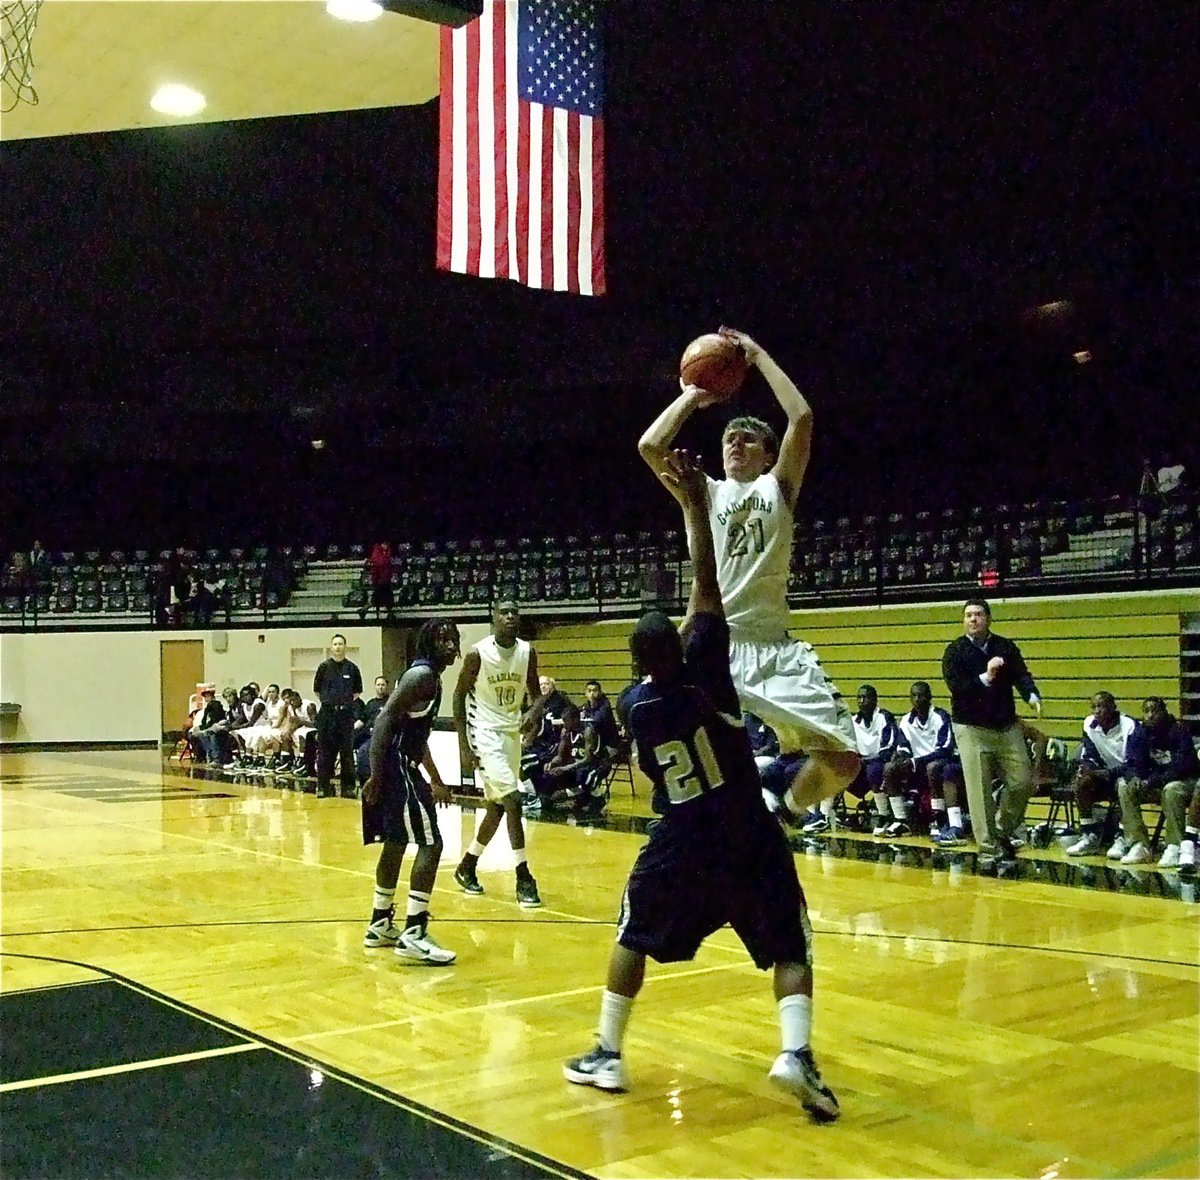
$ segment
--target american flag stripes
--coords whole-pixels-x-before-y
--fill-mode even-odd
[[[531,287],[598,295],[605,291],[604,204],[603,60],[599,26],[600,0],[487,0],[482,17],[459,29],[442,29],[437,260],[439,269],[491,278],[508,278]]]

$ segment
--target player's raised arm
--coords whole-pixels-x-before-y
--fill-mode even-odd
[[[639,454],[681,504],[680,493],[665,476],[668,471],[667,457],[671,452],[672,444],[681,428],[694,411],[712,404],[719,399],[714,395],[694,385],[683,386],[681,381],[682,390],[679,396],[666,407],[644,433],[638,443]]]
[[[683,512],[692,567],[692,581],[685,623],[696,613],[708,613],[723,616],[723,606],[717,579],[716,561],[709,515],[707,480],[697,457],[684,451],[667,451],[665,459],[665,470],[661,478],[680,502]]]
[[[773,471],[790,506],[794,506],[810,460],[813,424],[812,408],[794,383],[766,351],[746,333],[722,326],[718,332],[740,345],[748,361],[760,370],[785,414],[788,424],[781,441],[779,453]]]

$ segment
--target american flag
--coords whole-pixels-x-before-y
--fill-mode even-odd
[[[442,29],[437,265],[441,270],[515,280],[531,287],[598,295],[605,293],[604,212],[603,58],[599,24],[601,0],[487,0],[482,17],[459,29]]]

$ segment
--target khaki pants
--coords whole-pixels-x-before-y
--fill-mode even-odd
[[[1150,837],[1141,813],[1141,803],[1156,801],[1160,796],[1159,790],[1147,787],[1138,777],[1130,776],[1119,781],[1118,790],[1124,834],[1129,845],[1140,842],[1149,847]],[[1161,790],[1161,797],[1166,845],[1181,844],[1187,808],[1197,784],[1191,780],[1169,782]]]
[[[997,730],[967,725],[955,722],[953,728],[961,759],[965,787],[975,840],[978,844],[993,843],[997,834],[1009,837],[1023,821],[1028,800],[1032,791],[1032,766],[1019,721],[1005,729]],[[992,778],[1001,778],[1005,784],[997,816],[990,789]]]

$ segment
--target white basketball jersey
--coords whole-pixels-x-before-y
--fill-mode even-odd
[[[726,617],[734,638],[769,642],[786,636],[788,622],[787,587],[793,528],[792,511],[774,474],[766,473],[749,483],[708,479],[710,519],[714,541],[718,580]]]
[[[526,640],[517,639],[512,648],[504,649],[498,645],[494,636],[489,636],[474,645],[473,649],[480,657],[480,670],[467,702],[468,723],[492,730],[515,733],[519,730],[522,702],[526,688],[531,646]]]

